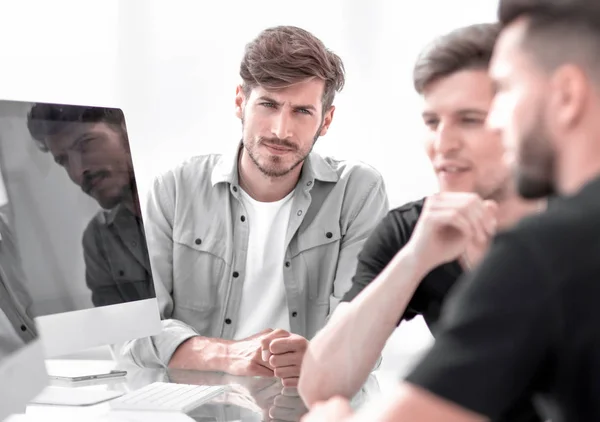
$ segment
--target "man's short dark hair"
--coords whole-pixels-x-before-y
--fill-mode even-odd
[[[600,50],[600,0],[500,0],[498,10],[498,16],[502,29],[520,18],[527,18],[527,25],[522,42],[523,48],[536,59],[539,64],[549,71],[566,62],[574,62],[593,70],[589,74],[600,81],[600,76],[597,71],[600,67],[600,60],[597,55]]]
[[[47,152],[48,148],[46,144],[46,139],[50,136],[58,134],[70,126],[75,123],[97,123],[102,122],[124,128],[125,124],[123,112],[119,109],[112,108],[96,107],[42,103],[38,103],[33,105],[28,114],[27,119],[27,124],[29,132],[41,150]]]
[[[490,63],[494,47],[500,28],[497,23],[481,23],[456,29],[432,41],[418,56],[413,72],[413,82],[416,91],[420,94],[433,82],[459,71],[473,69],[487,69]]]
[[[317,78],[324,81],[325,85],[322,102],[324,114],[330,108],[333,103],[336,92],[340,92],[343,88],[345,83],[345,70],[341,58],[325,47],[322,41],[306,30],[293,26],[277,26],[262,31],[258,37],[246,45],[244,56],[240,66],[240,75],[243,81],[243,88],[246,95],[257,86],[261,86],[267,89],[275,89],[287,87],[309,78]]]

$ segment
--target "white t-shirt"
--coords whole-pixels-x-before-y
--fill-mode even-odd
[[[247,213],[247,221],[249,225],[249,235],[248,250],[241,304],[238,317],[238,324],[234,340],[239,340],[253,335],[267,328],[290,330],[289,312],[283,276],[285,253],[285,238],[289,221],[294,191],[279,201],[266,203],[255,200],[242,190],[241,197]]]

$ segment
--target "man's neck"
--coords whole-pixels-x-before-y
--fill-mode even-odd
[[[137,217],[141,217],[141,210],[139,202],[139,198],[136,185],[132,183],[131,189],[129,193],[121,203],[124,207],[130,211],[133,215]]]
[[[513,226],[524,217],[545,210],[547,205],[547,199],[531,200],[525,200],[515,195],[504,199],[498,202],[497,222],[497,226],[499,230],[507,229]]]
[[[285,176],[279,177],[270,177],[263,174],[257,167],[243,147],[240,152],[240,157],[238,161],[238,174],[240,187],[249,195],[254,199],[260,202],[274,202],[282,199],[288,195],[297,185],[303,164],[299,165]]]
[[[562,195],[574,195],[588,183],[600,176],[600,147],[595,146],[588,148],[574,148],[567,153],[563,154],[563,158],[557,162],[557,172],[558,188]]]
[[[560,134],[561,144],[558,145],[555,156],[555,180],[558,191],[565,196],[574,195],[590,182],[600,176],[600,122],[597,117],[600,112],[600,101],[595,87],[593,94],[590,99],[586,113],[580,117],[578,124],[567,132]]]

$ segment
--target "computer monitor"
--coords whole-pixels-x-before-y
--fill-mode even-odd
[[[31,299],[24,285],[24,274],[15,244],[15,238],[11,228],[11,216],[0,167],[0,422],[13,413],[22,413],[28,401],[38,394],[48,383],[42,348],[33,319],[30,313]]]
[[[162,328],[153,282],[124,115],[121,109],[111,107],[0,100],[0,161],[15,218],[15,233],[26,276],[27,287],[32,297],[32,307],[46,358],[60,356],[103,345],[119,344],[128,340],[158,334]]]

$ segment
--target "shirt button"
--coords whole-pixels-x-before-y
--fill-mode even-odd
[[[27,328],[25,325],[21,325],[20,329],[22,329],[20,330],[24,332],[28,329]]]
[[[326,236],[328,239],[332,238],[333,234],[331,232],[327,232],[326,235]]]
[[[119,276],[124,276],[125,272],[123,270],[119,270]]]
[[[234,186],[233,189],[234,192],[237,192],[238,190],[236,186]]]
[[[225,321],[225,323],[229,325],[230,323],[231,325],[232,321],[230,318],[226,318]]]
[[[311,186],[312,185],[312,181],[308,181],[307,184],[307,186]]]
[[[234,271],[233,274],[232,274],[234,278],[237,278],[239,275],[240,274],[236,271]]]
[[[297,213],[298,216],[301,216],[302,214],[302,210],[299,210]]]
[[[241,217],[241,221],[244,222],[246,220],[245,216],[242,215]]]
[[[203,241],[199,238],[197,238],[196,240],[195,238],[195,243],[196,245],[200,245],[202,242]]]
[[[296,311],[295,311],[293,312],[292,313],[292,317],[297,317],[297,315],[298,315]]]
[[[291,264],[290,263],[288,260],[286,263],[285,261],[285,266],[289,268]]]

